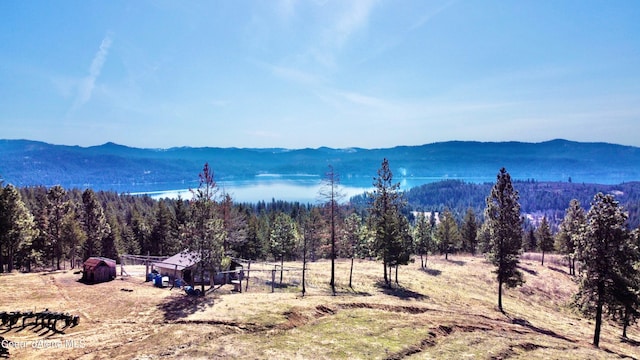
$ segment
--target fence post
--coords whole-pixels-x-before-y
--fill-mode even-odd
[[[272,293],[274,292],[275,282],[275,277],[276,271],[274,268],[272,271]]]
[[[248,291],[249,282],[250,270],[251,261],[249,261],[248,264],[247,272],[246,277],[246,283],[245,292]]]

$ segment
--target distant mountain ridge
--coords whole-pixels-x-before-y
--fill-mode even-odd
[[[27,140],[0,140],[0,179],[18,186],[47,185],[59,184],[67,188],[90,188],[123,192],[154,191],[197,186],[198,174],[206,161],[213,167],[217,181],[249,181],[266,174],[288,177],[304,176],[320,179],[331,164],[340,176],[343,184],[353,186],[369,186],[383,158],[389,159],[395,180],[403,182],[404,188],[441,179],[459,179],[469,182],[482,182],[493,181],[500,167],[506,167],[514,179],[534,179],[540,181],[568,181],[589,183],[612,184],[640,180],[640,148],[606,143],[586,143],[558,139],[539,143],[503,142],[449,141],[422,145],[375,149],[352,148],[338,149],[323,147],[315,149],[266,149],[199,147],[177,147],[165,149],[152,149],[134,148],[112,143],[88,147],[57,145]]]

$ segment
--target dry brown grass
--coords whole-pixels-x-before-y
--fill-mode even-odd
[[[74,359],[245,358],[289,359],[293,358],[432,359],[517,359],[521,358],[562,359],[589,359],[640,358],[640,346],[620,341],[621,328],[607,322],[603,328],[600,350],[590,346],[594,322],[581,318],[566,305],[577,288],[563,269],[553,265],[542,267],[537,260],[523,260],[521,264],[527,282],[523,287],[506,291],[504,301],[506,315],[496,310],[496,285],[491,266],[480,257],[453,256],[451,261],[438,258],[429,258],[429,271],[422,271],[416,263],[400,269],[400,286],[390,290],[380,286],[382,266],[379,262],[356,261],[353,290],[347,286],[349,261],[337,262],[338,296],[332,296],[328,285],[329,261],[310,263],[308,294],[302,299],[298,287],[279,288],[273,293],[252,285],[249,293],[235,294],[225,287],[204,298],[190,298],[180,291],[154,288],[141,277],[119,278],[109,283],[85,285],[76,281],[80,276],[71,272],[0,275],[0,311],[37,311],[47,308],[51,310],[81,315],[80,325],[57,333],[32,327],[8,329],[0,327],[0,335],[14,342],[28,342],[28,348],[10,349],[12,358],[24,359],[49,358]],[[85,347],[33,349],[30,342],[38,339],[52,341],[74,340]],[[635,326],[628,331],[631,339],[640,340],[640,330]],[[292,283],[298,275],[292,271],[284,281]]]

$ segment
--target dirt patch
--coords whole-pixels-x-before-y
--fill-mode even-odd
[[[274,328],[268,326],[251,323],[241,323],[233,321],[217,320],[185,320],[181,319],[181,320],[168,321],[167,323],[174,324],[185,324],[189,325],[194,324],[196,325],[201,324],[217,326],[221,326],[231,328],[236,330],[231,332],[248,332],[250,333],[264,331]]]
[[[407,348],[386,358],[388,360],[400,360],[405,358],[419,353],[425,350],[426,348],[431,347],[436,345],[436,334],[431,332],[429,337],[422,340],[419,344],[410,346]]]
[[[425,307],[424,307],[393,305],[371,303],[343,303],[337,305],[343,309],[352,309],[356,308],[369,309],[379,310],[391,312],[405,313],[412,314],[420,314],[425,313],[433,310]]]
[[[538,345],[539,344],[530,343],[526,342],[528,343],[522,343],[517,345],[517,347],[525,351],[532,351],[536,350],[540,348],[547,348],[546,346]]]

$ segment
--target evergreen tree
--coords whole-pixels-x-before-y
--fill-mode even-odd
[[[339,188],[339,176],[334,170],[333,166],[329,165],[329,169],[325,176],[320,192],[320,196],[325,205],[327,212],[328,223],[330,227],[330,239],[331,251],[330,255],[331,261],[331,268],[330,285],[333,293],[335,296],[335,265],[336,253],[337,225],[339,214],[339,209],[338,202],[344,197]]]
[[[387,267],[395,263],[401,249],[403,240],[402,238],[399,218],[401,209],[404,205],[399,190],[400,183],[393,183],[393,175],[389,167],[388,159],[384,158],[382,163],[373,182],[375,189],[370,195],[372,200],[369,211],[372,221],[371,221],[375,235],[374,249],[377,256],[383,260],[384,279],[386,286],[391,286],[390,278],[387,275]]]
[[[553,251],[554,247],[554,239],[548,222],[546,217],[543,217],[540,224],[536,230],[535,235],[539,248],[542,253],[541,265],[544,265],[544,257],[546,252]]]
[[[152,228],[150,236],[150,253],[153,255],[174,255],[180,250],[178,245],[175,220],[174,216],[166,204],[164,200],[160,200],[157,204],[155,215],[155,222]]]
[[[456,249],[460,240],[460,235],[456,221],[451,212],[446,208],[440,217],[440,223],[436,227],[435,237],[438,242],[440,253],[445,253],[445,259],[448,259],[449,252]]]
[[[280,211],[276,216],[270,235],[271,247],[271,252],[275,260],[279,259],[281,263],[280,284],[282,284],[283,278],[283,273],[284,259],[291,256],[294,251],[298,237],[298,232],[296,224],[291,218],[290,216]]]
[[[101,254],[102,239],[110,233],[110,228],[106,220],[103,208],[92,189],[87,189],[82,193],[83,209],[83,225],[86,235],[86,239],[84,243],[83,253],[83,260],[93,256],[97,256]]]
[[[31,265],[44,266],[46,261],[50,261],[53,268],[55,266],[54,247],[54,240],[51,235],[51,225],[49,201],[47,195],[46,188],[38,186],[27,191],[21,192],[21,197],[27,197],[28,201],[25,203],[34,217],[34,222],[37,229],[37,235],[32,239],[29,250],[24,249],[20,252],[21,256],[26,258],[27,271],[31,271]],[[27,203],[31,203],[30,207]]]
[[[622,299],[634,280],[635,271],[628,272],[632,266],[630,256],[635,250],[625,224],[627,216],[612,195],[605,195],[599,192],[594,198],[587,216],[587,225],[578,245],[577,250],[577,257],[581,264],[578,274],[579,284],[579,290],[575,297],[576,303],[584,313],[595,316],[595,325],[593,345],[598,347],[599,343],[603,312],[606,306],[610,311],[620,305]]]
[[[244,214],[233,204],[233,200],[230,194],[226,193],[223,197],[220,206],[220,212],[223,222],[226,235],[225,237],[226,241],[224,248],[230,254],[237,257],[243,252],[243,248],[247,242],[247,222]]]
[[[564,255],[568,262],[569,272],[570,275],[576,275],[576,256],[577,246],[580,242],[586,225],[586,214],[580,203],[577,199],[572,199],[566,211],[565,216],[560,226],[560,230],[556,237],[556,245],[559,251]]]
[[[535,251],[538,247],[538,242],[536,237],[534,228],[530,226],[530,228],[524,230],[523,239],[523,247],[525,251]]]
[[[83,247],[86,240],[86,235],[81,226],[81,217],[77,214],[76,209],[77,206],[72,203],[70,207],[70,211],[66,214],[63,220],[61,237],[62,235],[62,242],[66,245],[67,255],[71,263],[71,267],[73,270],[76,266],[76,261]]]
[[[185,200],[184,201],[179,194],[178,197],[174,203],[174,209],[176,224],[176,228],[183,226],[188,222],[189,218],[189,211],[187,206]]]
[[[194,271],[200,274],[202,293],[205,294],[205,273],[208,272],[213,284],[213,278],[216,272],[223,267],[225,261],[223,244],[225,240],[224,224],[216,209],[216,200],[217,188],[212,168],[211,170],[206,162],[199,176],[199,188],[192,190],[193,200],[190,205],[191,215],[182,232],[184,243],[187,247],[187,254],[195,263]]]
[[[423,212],[417,214],[416,223],[414,230],[414,245],[416,252],[420,255],[421,263],[421,268],[426,270],[427,266],[428,256],[429,252],[433,250],[433,241],[432,237],[431,226],[428,219]]]
[[[400,265],[408,265],[411,255],[414,252],[412,232],[408,219],[401,214],[398,218],[399,224],[399,241],[393,243],[400,246],[392,252],[396,254],[390,261],[390,266],[395,266],[395,283],[399,285],[398,278],[398,269]]]
[[[256,259],[263,258],[264,252],[260,238],[258,235],[259,229],[259,221],[258,217],[254,214],[252,214],[247,211],[245,214],[247,220],[246,235],[246,242],[244,246],[239,250],[239,256],[244,259],[250,259],[254,260]]]
[[[608,314],[623,327],[622,336],[626,340],[628,326],[636,323],[640,315],[640,245],[639,241],[640,229],[637,229],[629,233],[629,240],[624,246],[624,251],[620,251],[619,267],[618,274],[622,275],[615,284],[615,288],[613,292],[615,303],[608,305]]]
[[[344,222],[344,231],[342,236],[341,249],[342,250],[341,255],[351,260],[349,276],[349,287],[352,288],[352,281],[354,258],[363,256],[364,235],[362,231],[362,220],[360,216],[354,213],[346,218]]]
[[[125,254],[141,254],[140,250],[139,243],[135,237],[135,235],[130,225],[125,225],[121,233],[121,238],[122,242],[123,250]]]
[[[121,253],[120,244],[121,242],[120,237],[120,233],[118,221],[114,215],[110,215],[107,220],[107,224],[110,230],[102,239],[101,248],[101,256],[112,259],[118,259]]]
[[[488,226],[488,224],[485,220],[480,226],[479,233],[479,244],[481,253],[486,255],[491,251],[492,245],[491,237],[491,233]]]
[[[66,191],[61,186],[58,185],[51,187],[47,193],[49,218],[47,234],[53,251],[53,257],[55,260],[56,269],[61,270],[61,265],[60,264],[64,248],[66,245],[63,238],[62,233],[66,214],[70,211],[70,203],[67,197]]]
[[[33,215],[27,208],[21,197],[20,192],[12,185],[8,185],[3,188],[0,187],[0,259],[4,256],[6,260],[7,270],[9,272],[13,271],[15,265],[21,266],[21,260],[30,260],[28,259],[18,259],[19,252],[23,253],[28,249],[30,253],[31,242],[38,234]],[[0,272],[3,272],[3,264],[0,260]]]
[[[151,230],[144,217],[134,208],[131,213],[131,218],[130,222],[129,227],[133,235],[133,238],[137,244],[132,244],[127,247],[133,251],[138,249],[139,253],[145,255],[150,255],[152,248],[150,238],[151,240]],[[186,228],[186,224],[184,224],[182,228]]]
[[[517,269],[522,241],[522,220],[520,216],[520,208],[518,192],[513,187],[510,175],[503,167],[497,176],[497,180],[486,200],[485,221],[490,241],[488,258],[497,269],[493,272],[497,275],[498,285],[498,307],[503,313],[502,298],[502,286],[513,287],[519,286],[524,282],[522,273]]]
[[[463,247],[463,251],[470,252],[473,256],[476,253],[478,245],[478,231],[479,225],[474,212],[473,208],[468,208],[466,213],[460,230],[460,234],[462,239]]]

